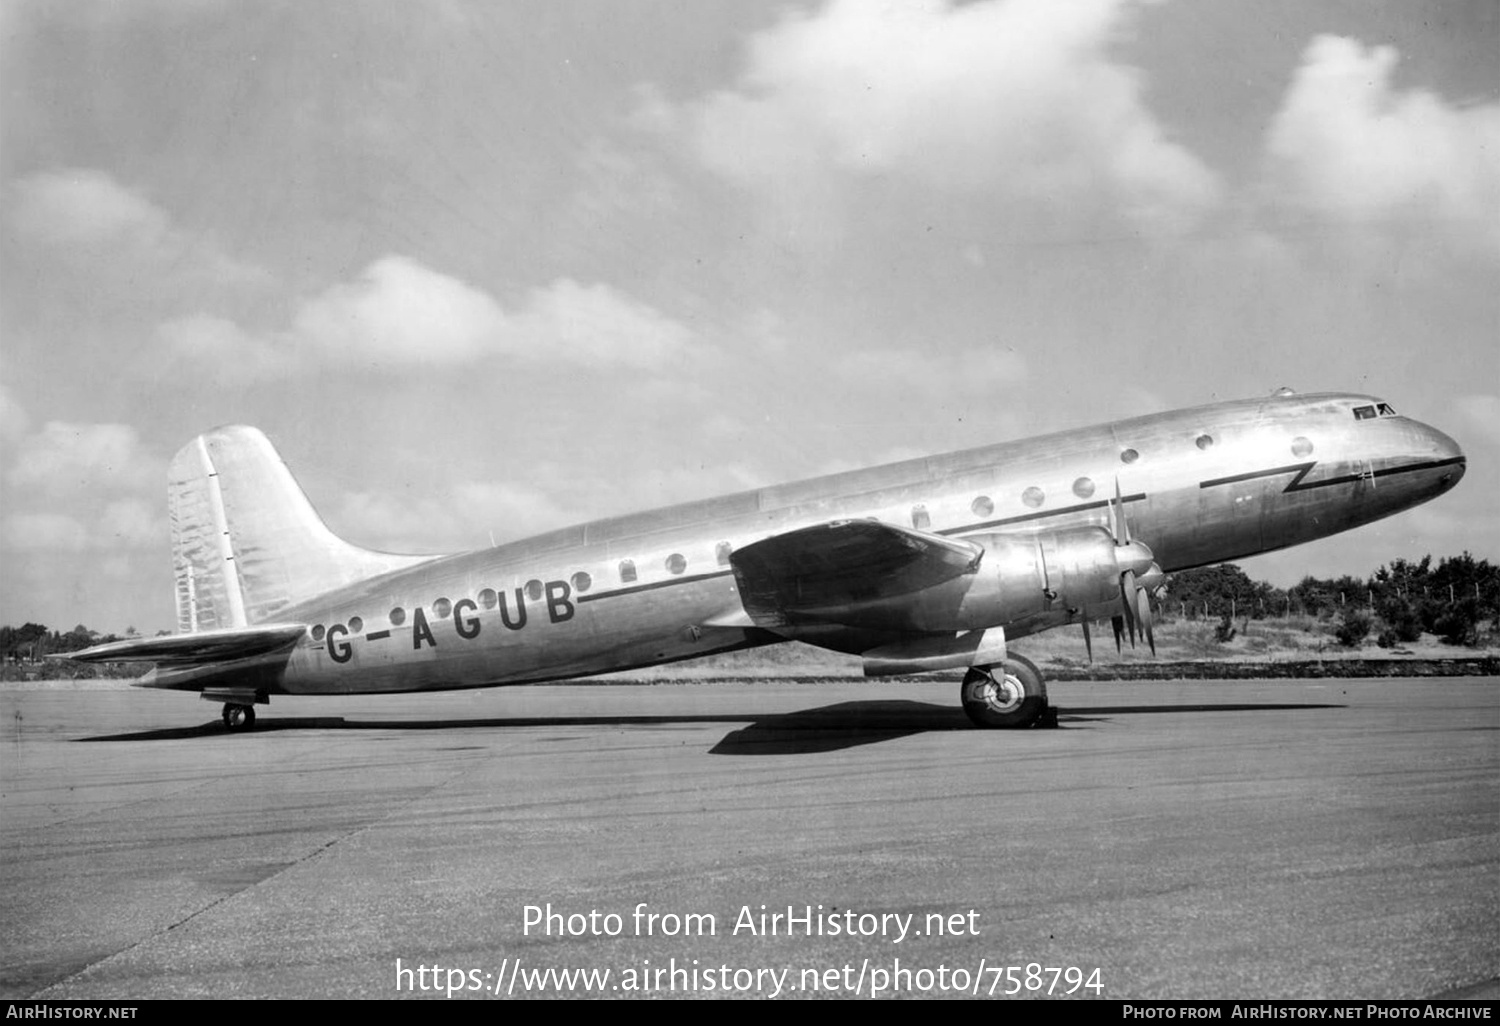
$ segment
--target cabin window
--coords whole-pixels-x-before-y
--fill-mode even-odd
[[[1134,448],[1127,448],[1121,452],[1120,456],[1122,463],[1129,464],[1136,462],[1139,457],[1139,453]]]
[[[987,496],[982,495],[975,498],[971,505],[971,510],[976,516],[983,517],[988,517],[993,513],[994,507],[993,501]]]
[[[445,619],[450,615],[452,608],[451,602],[445,598],[439,598],[433,602],[432,608],[436,617]]]
[[[716,558],[719,566],[728,566],[730,563],[730,557],[732,553],[732,547],[730,543],[726,541],[718,543],[716,547]]]
[[[1308,455],[1313,451],[1313,445],[1309,439],[1305,437],[1299,436],[1293,440],[1291,448],[1292,453],[1296,456],[1301,457]]]
[[[1045,502],[1045,494],[1041,489],[1035,486],[1030,486],[1022,494],[1022,500],[1025,505],[1032,508],[1038,508]]]
[[[1202,434],[1196,438],[1195,443],[1200,450],[1206,450],[1212,447],[1214,443],[1213,437],[1208,434]]]
[[[394,626],[398,627],[404,624],[406,617],[406,611],[401,607],[395,607],[390,611],[388,619],[390,623]]]
[[[1086,499],[1091,497],[1095,491],[1095,486],[1093,481],[1087,477],[1080,477],[1073,483],[1072,490],[1076,496]]]
[[[592,581],[591,577],[588,573],[580,571],[572,575],[571,580],[574,589],[578,592],[586,592],[592,587]]]
[[[1376,409],[1373,405],[1366,405],[1353,408],[1353,413],[1356,420],[1360,420],[1373,419],[1377,416]]]
[[[911,512],[911,520],[913,527],[920,530],[924,530],[930,527],[930,517],[925,505],[918,504],[914,506]]]
[[[526,583],[525,590],[527,597],[534,601],[540,601],[543,595],[544,588],[542,582],[537,579],[532,579]]]
[[[348,621],[348,629],[350,633],[355,634],[361,633],[363,629],[363,623],[362,618],[355,616]]]
[[[682,574],[685,570],[687,563],[685,557],[678,553],[672,553],[665,561],[665,566],[668,571],[675,575]]]
[[[487,610],[495,608],[497,601],[497,594],[494,589],[486,588],[480,591],[478,595],[478,600],[481,607]]]
[[[311,637],[313,641],[320,642],[324,639],[325,629],[324,625],[318,624],[313,627],[311,631]]]
[[[626,559],[621,561],[619,565],[619,576],[622,583],[629,583],[637,580],[637,572],[633,560]]]

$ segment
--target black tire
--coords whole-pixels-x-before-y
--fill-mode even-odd
[[[222,717],[225,728],[230,731],[243,731],[252,729],[255,722],[255,711],[252,705],[226,704],[223,709]]]
[[[992,667],[972,667],[967,673],[961,686],[961,699],[966,714],[975,725],[982,728],[1025,728],[1035,724],[1047,708],[1045,681],[1037,667],[1023,657],[1010,655],[997,675]]]

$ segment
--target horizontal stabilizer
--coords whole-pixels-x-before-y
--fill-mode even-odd
[[[758,626],[773,627],[815,622],[875,626],[870,617],[883,622],[900,617],[904,599],[977,571],[985,550],[978,545],[868,520],[835,521],[774,536],[736,550],[730,557],[746,612]]]
[[[58,657],[84,662],[151,662],[163,667],[192,667],[259,656],[292,646],[308,629],[306,624],[269,624],[250,627],[223,629],[112,642],[71,653],[59,653]]]

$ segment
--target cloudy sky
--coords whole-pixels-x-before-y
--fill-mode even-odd
[[[1289,387],[1369,391],[1457,436],[1471,458],[1467,480],[1432,507],[1245,567],[1284,586],[1307,572],[1365,574],[1395,556],[1500,552],[1500,4],[1475,2],[995,0],[967,3],[570,2],[0,2],[0,6],[0,214],[0,622],[154,631],[174,624],[164,487],[167,460],[190,437],[220,423],[253,423],[268,433],[334,530],[371,547],[435,552],[480,546],[585,519],[860,465]]]

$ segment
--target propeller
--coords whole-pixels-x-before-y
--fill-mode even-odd
[[[1143,627],[1143,631],[1153,656],[1157,655],[1154,637],[1153,619],[1148,590],[1143,586],[1138,586],[1135,595],[1137,606],[1137,616]]]
[[[1121,614],[1112,620],[1118,650],[1122,651],[1122,633],[1128,632],[1132,646],[1136,646],[1138,633],[1143,635],[1155,656],[1154,627],[1149,594],[1159,588],[1164,577],[1150,549],[1143,543],[1132,540],[1124,508],[1119,479],[1115,477],[1115,496],[1112,502],[1117,565],[1121,567],[1120,582]]]
[[[1136,607],[1137,587],[1133,570],[1127,569],[1121,575],[1120,581],[1121,599],[1124,619],[1132,647],[1136,647],[1137,639],[1137,624]]]
[[[1119,479],[1116,475],[1114,499],[1110,502],[1116,565],[1120,572],[1120,611],[1110,619],[1117,652],[1123,654],[1123,639],[1128,634],[1132,647],[1136,646],[1138,636],[1144,637],[1154,657],[1156,653],[1153,617],[1150,598],[1161,586],[1165,578],[1150,548],[1143,543],[1132,539],[1123,501]],[[1088,657],[1092,663],[1092,639],[1087,615],[1081,620]]]

